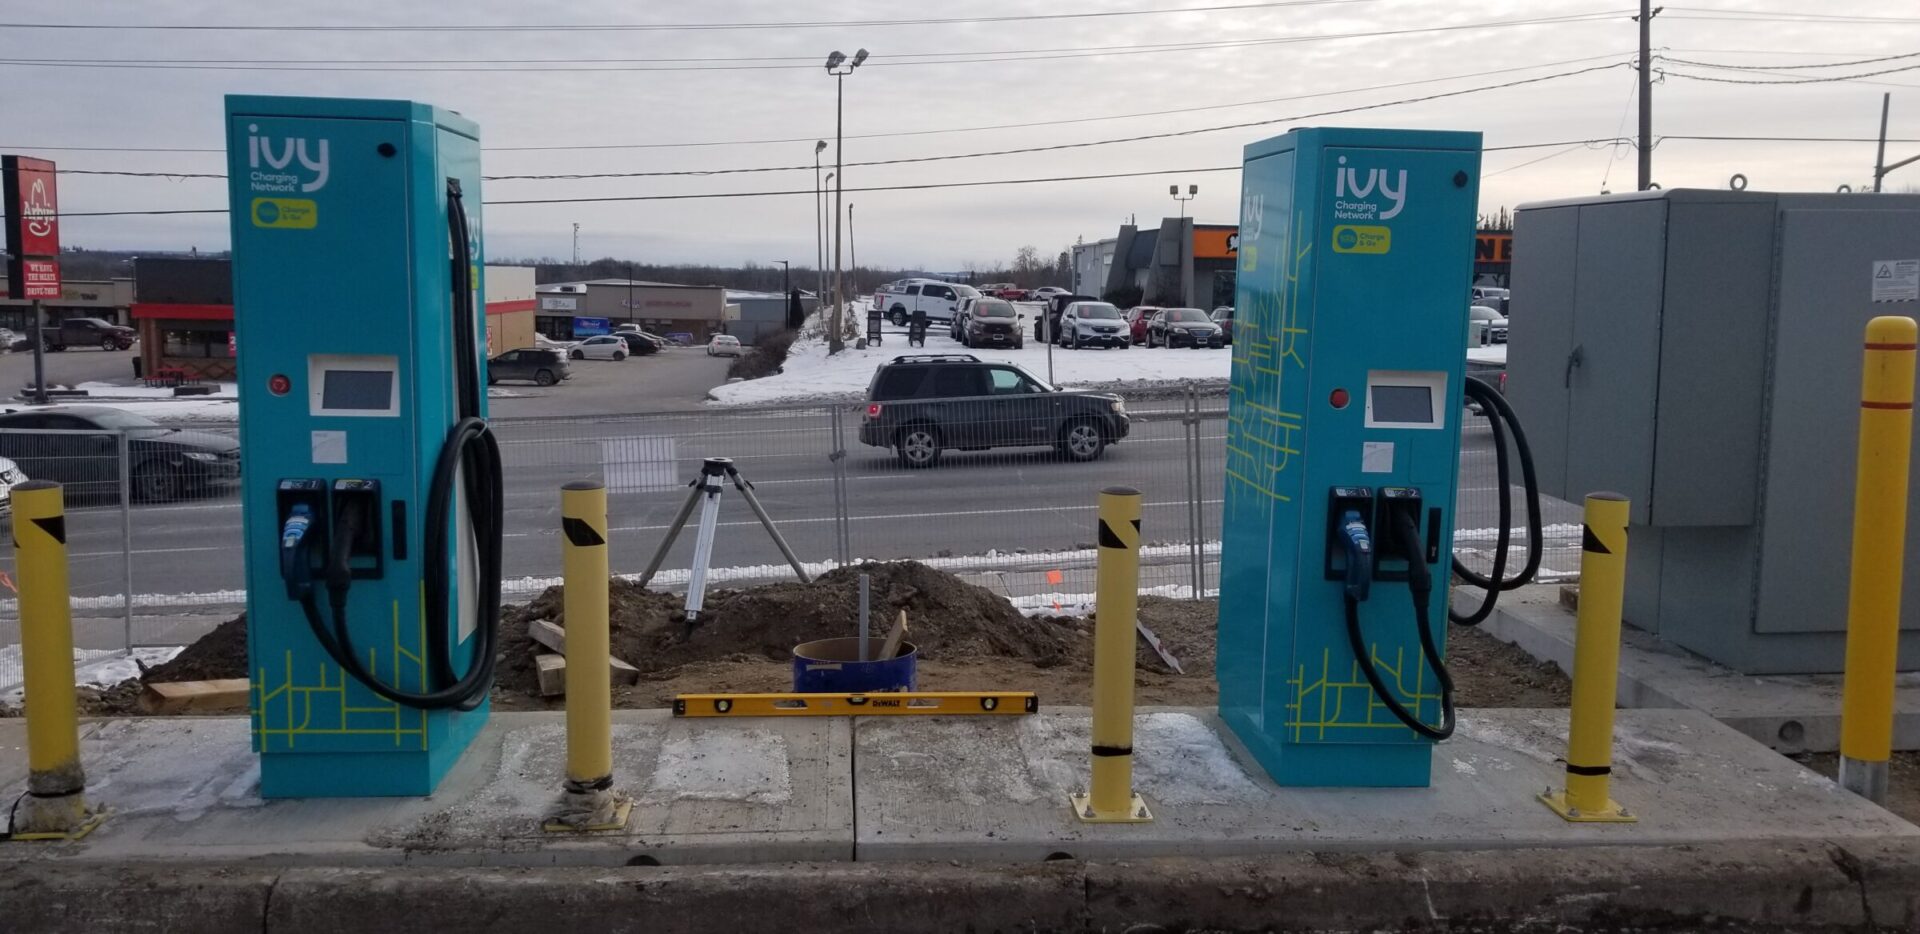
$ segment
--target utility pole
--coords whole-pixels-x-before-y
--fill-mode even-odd
[[[784,259],[779,261],[783,266],[783,295],[787,295],[791,293],[790,278],[790,261]]]
[[[1651,0],[1640,0],[1640,14],[1635,18],[1639,25],[1639,66],[1638,149],[1638,190],[1646,191],[1653,185],[1651,176],[1652,136],[1651,24],[1651,19],[1664,9],[1651,7]]]
[[[850,202],[847,206],[847,235],[849,255],[850,279],[852,289],[855,295],[859,293],[858,278],[857,249],[854,233],[853,214],[855,205]]]
[[[577,267],[580,261],[578,236],[580,228],[580,224],[576,222],[572,224],[572,264]]]
[[[817,140],[814,152],[816,175],[816,197],[815,201],[816,213],[814,227],[816,238],[816,305],[825,296],[825,240],[824,229],[825,217],[824,190],[821,178],[821,167],[820,156],[827,146],[825,140]]]

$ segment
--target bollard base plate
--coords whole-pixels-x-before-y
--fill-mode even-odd
[[[1637,822],[1640,818],[1631,814],[1615,801],[1609,799],[1605,808],[1599,811],[1585,811],[1572,807],[1568,802],[1564,791],[1544,793],[1538,796],[1540,801],[1568,822],[1587,822],[1628,823]]]
[[[561,814],[549,818],[541,825],[544,831],[550,833],[589,833],[621,830],[626,827],[632,808],[631,798],[620,796],[611,801],[603,813],[587,813],[581,812]]]
[[[56,830],[18,831],[1,838],[19,842],[34,841],[47,841],[78,840],[87,836],[105,820],[107,815],[106,810],[86,812],[79,824],[69,828]]]
[[[1154,817],[1142,797],[1136,794],[1131,796],[1129,804],[1125,811],[1113,812],[1098,812],[1093,807],[1090,794],[1084,793],[1075,793],[1070,795],[1070,806],[1076,818],[1085,823],[1144,823],[1153,821]]]

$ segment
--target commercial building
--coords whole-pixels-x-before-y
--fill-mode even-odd
[[[752,345],[764,337],[778,333],[798,323],[792,320],[789,296],[782,293],[726,290],[725,295],[727,321],[726,332],[738,338],[743,344]],[[801,295],[801,316],[811,313],[818,301],[810,295]]]
[[[1158,227],[1121,226],[1115,238],[1076,246],[1073,254],[1075,292],[1102,296],[1131,285],[1141,290],[1141,302],[1209,309],[1234,302],[1237,226],[1198,224],[1191,218],[1164,218]]]
[[[226,259],[141,258],[136,261],[130,314],[139,338],[135,375],[173,375],[192,380],[225,381],[237,377],[231,263]],[[524,267],[487,267],[484,275],[489,353],[533,345],[533,269]]]
[[[1072,279],[1069,287],[1072,293],[1097,296],[1104,293],[1117,242],[1114,237],[1088,243],[1084,242],[1075,244],[1071,249],[1071,265]]]
[[[95,317],[116,324],[130,324],[129,311],[134,295],[134,280],[129,277],[103,280],[63,280],[60,298],[43,300],[45,319],[51,325],[68,318]],[[29,334],[32,302],[26,300],[13,300],[0,297],[0,326],[22,335]],[[0,274],[0,296],[7,293],[7,278]]]
[[[719,286],[692,286],[624,279],[600,279],[587,281],[549,284],[537,286],[536,329],[552,339],[567,340],[607,333],[620,323],[635,323],[650,332],[663,335],[686,334],[692,343],[703,343],[714,334],[725,332],[725,289]]]

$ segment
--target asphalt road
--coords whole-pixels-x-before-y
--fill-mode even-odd
[[[558,488],[567,481],[589,477],[609,483],[613,570],[641,571],[677,513],[704,456],[732,457],[802,561],[830,560],[837,554],[831,413],[823,408],[748,413],[716,411],[572,419],[504,420],[498,424],[507,474],[505,569],[507,578],[558,576],[560,567]],[[847,412],[846,496],[850,504],[849,540],[854,557],[917,558],[1091,548],[1098,489],[1115,484],[1133,485],[1144,493],[1143,528],[1147,542],[1185,542],[1189,536],[1186,426],[1179,421],[1179,402],[1141,402],[1133,406],[1134,433],[1096,462],[1076,465],[1042,448],[950,453],[931,471],[899,467],[890,452],[857,444],[857,411]],[[107,597],[129,591],[122,549],[123,520],[132,531],[132,590],[141,606],[182,608],[238,602],[229,597],[185,597],[244,588],[238,501],[231,494],[197,501],[133,507],[125,517],[117,506],[75,508],[68,519],[74,595]],[[783,559],[731,485],[722,496],[712,566],[778,565]],[[1492,528],[1496,506],[1492,453],[1487,432],[1471,423],[1466,435],[1457,528]],[[1214,417],[1201,423],[1203,540],[1218,539],[1223,480],[1225,421]],[[664,564],[667,569],[688,568],[695,534],[691,523]],[[1579,521],[1575,507],[1557,503],[1545,517],[1549,523]],[[0,550],[0,568],[11,569],[11,554]],[[1185,581],[1184,570],[1167,579]]]
[[[110,381],[131,382],[133,377],[131,361],[137,357],[137,350],[107,351],[91,348],[77,348],[64,352],[44,354],[46,379],[50,386],[70,386],[92,381]],[[33,353],[27,351],[0,353],[0,394],[9,400],[24,387],[31,384],[33,376]]]

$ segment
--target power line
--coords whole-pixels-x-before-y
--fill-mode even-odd
[[[500,74],[523,73],[809,70],[819,67],[814,57],[717,57],[674,59],[609,59],[602,62],[635,64],[588,64],[596,60],[323,60],[301,61],[244,59],[171,60],[155,59],[45,59],[9,57],[0,60],[0,66],[138,70],[315,72],[407,72]],[[1611,11],[1592,12],[1520,19],[1368,31],[1132,45],[877,55],[873,59],[916,59],[899,61],[870,61],[870,67],[886,67],[1042,61],[1241,48],[1320,41],[1521,26],[1598,22],[1620,15]],[[497,67],[517,62],[537,67]]]
[[[1171,109],[1052,120],[851,135],[845,138],[856,140],[926,136],[959,133],[1032,128],[1171,115],[1269,104],[1467,79],[1575,64],[1627,54],[1625,50],[1606,54],[1468,73],[1272,98],[1183,107]],[[817,136],[800,137],[661,143],[571,144],[524,146],[484,146],[485,152],[584,151],[722,147],[812,142]],[[224,153],[221,148],[36,146],[6,144],[0,148],[33,151],[156,153]]]
[[[642,24],[634,23],[589,24],[223,24],[46,23],[0,22],[0,28],[97,31],[104,30],[233,32],[616,32],[729,31],[781,29],[865,28],[1070,20],[1368,3],[1378,0],[1272,0],[1263,2],[1184,7],[1035,14],[898,19],[731,23],[722,22]]]
[[[1409,98],[1231,124],[1119,138],[967,153],[955,153],[847,163],[847,167],[873,167],[1040,153],[1155,140],[1254,127],[1385,108],[1520,86],[1623,67],[1625,61],[1610,64]],[[698,177],[808,170],[811,165],[789,165],[720,169],[484,176],[487,181],[536,181],[644,178]],[[215,178],[226,177],[218,174],[203,174],[86,170],[83,174]]]
[[[1824,14],[1795,11],[1753,10],[1733,10],[1692,7],[1667,7],[1668,13],[1692,15],[1680,15],[1675,18],[1771,22],[1795,22],[1857,24],[1863,23],[1878,24],[1897,24],[1920,23],[1920,18],[1845,14]]]
[[[1693,74],[1662,69],[1662,75],[1684,78],[1692,80],[1716,83],[1750,85],[1797,85],[1854,81],[1883,75],[1920,69],[1920,63],[1858,74],[1772,80],[1740,79]]]
[[[1675,58],[1663,54],[1658,57],[1663,61],[1684,65],[1729,70],[1767,72],[1847,67],[1920,57],[1920,51],[1847,61],[1803,64],[1767,65],[1751,65],[1709,62]]]

